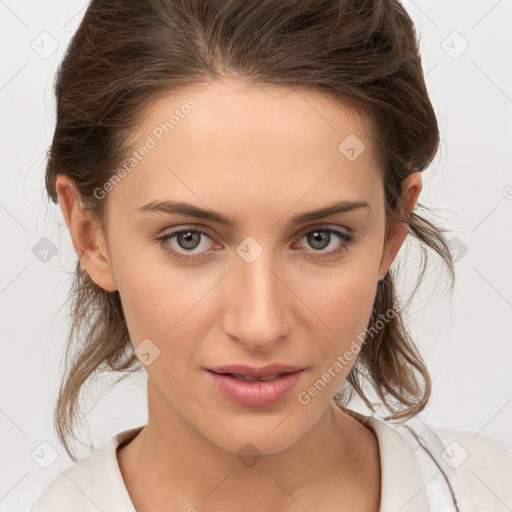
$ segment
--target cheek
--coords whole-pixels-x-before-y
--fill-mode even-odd
[[[206,334],[209,326],[219,322],[222,301],[218,295],[219,277],[224,271],[216,271],[211,267],[200,265],[193,267],[176,265],[170,261],[166,253],[153,242],[134,241],[129,248],[125,242],[134,238],[118,231],[110,238],[116,277],[127,324],[132,342],[136,346],[144,339],[151,339],[162,349],[172,341],[174,355],[181,351],[181,347],[190,353]],[[316,340],[314,349],[327,356],[349,345],[367,326],[375,294],[375,277],[380,255],[378,251],[378,237],[368,236],[365,242],[338,266],[323,267],[308,265],[294,267],[295,275],[288,274],[287,279],[293,284],[292,288],[300,300],[292,307],[305,308],[302,313],[296,312],[305,321],[311,336]]]
[[[189,268],[175,266],[168,260],[164,251],[160,254],[153,248],[149,250],[134,250],[130,252],[124,251],[116,262],[116,277],[122,304],[131,341],[135,347],[145,339],[151,340],[159,349],[166,366],[173,366],[173,361],[179,361],[181,356],[188,357],[194,352],[196,347],[205,336],[203,329],[214,323],[218,315],[211,298],[219,279],[217,274],[199,267]],[[170,357],[169,348],[172,344],[172,357]]]
[[[359,253],[354,259],[337,268],[324,269],[321,274],[317,272],[301,280],[300,293],[307,303],[337,336],[342,333],[351,331],[363,323],[365,328],[373,305],[377,283],[376,272],[378,265],[378,259],[370,257],[364,258]]]
[[[152,270],[144,271],[133,269],[123,280],[119,289],[129,331],[135,346],[138,339],[147,338],[152,338],[160,340],[167,338],[183,328],[185,324],[191,326],[188,317],[204,294],[202,287],[183,283],[183,276],[179,276],[176,272],[169,271],[165,273],[157,274],[154,266]]]
[[[371,313],[375,294],[375,282],[366,274],[360,274],[353,272],[344,282],[332,305],[333,320],[335,321],[338,328],[343,330],[347,329],[352,332],[356,328],[364,328]],[[337,316],[335,311],[336,307],[338,311]]]
[[[378,263],[371,258],[373,263],[366,265],[362,259],[358,260],[357,264],[351,264],[330,272],[329,279],[320,279],[318,275],[316,280],[308,281],[308,286],[301,289],[305,301],[320,321],[315,323],[316,333],[311,333],[311,337],[315,340],[315,348],[319,353],[323,366],[330,366],[336,359],[338,355],[345,353],[348,349],[355,351],[355,346],[360,347],[372,312],[376,290],[375,268]]]
[[[129,237],[118,231],[111,238],[111,247],[113,258],[115,275],[128,328],[132,341],[135,346],[143,339],[161,339],[163,334],[168,331],[186,314],[186,310],[194,300],[194,289],[183,282],[183,274],[166,260],[164,251],[155,247],[154,242],[144,242],[140,240],[124,243]]]

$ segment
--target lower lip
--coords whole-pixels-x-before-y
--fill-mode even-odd
[[[302,374],[303,370],[288,373],[269,381],[250,381],[242,380],[227,374],[221,375],[208,370],[208,374],[212,377],[214,384],[221,393],[227,398],[238,404],[253,407],[262,407],[272,405],[284,398],[296,385]]]

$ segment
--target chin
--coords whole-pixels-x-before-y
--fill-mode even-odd
[[[228,416],[214,415],[220,424],[215,423],[215,427],[210,423],[198,431],[211,442],[210,443],[227,452],[237,455],[270,455],[284,451],[299,441],[309,430],[314,423],[316,418],[312,417],[309,422],[306,418],[299,418],[297,412],[292,413],[284,408],[273,414],[245,414],[236,413],[235,417],[229,418]]]
[[[245,456],[251,456],[255,457],[280,453],[294,445],[300,437],[296,431],[294,436],[292,437],[290,432],[284,430],[280,435],[268,436],[266,432],[255,432],[253,428],[248,428],[247,433],[239,432],[232,438],[227,439],[226,436],[219,438],[212,438],[211,433],[208,437],[211,443],[224,451],[240,457]]]

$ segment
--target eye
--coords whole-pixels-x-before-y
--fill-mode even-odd
[[[156,240],[160,242],[160,245],[176,259],[181,260],[193,261],[199,258],[204,257],[204,253],[207,249],[202,242],[204,237],[211,239],[207,232],[201,229],[193,228],[195,229],[180,229],[156,238]],[[178,250],[174,249],[170,243],[172,239],[176,239],[176,243],[179,248]],[[199,250],[192,252],[195,249]]]
[[[164,250],[170,254],[175,260],[193,261],[205,257],[208,250],[208,243],[204,243],[204,238],[212,240],[207,231],[197,228],[183,228],[153,239],[158,241]],[[307,244],[314,249],[306,255],[314,259],[336,257],[348,250],[348,245],[354,242],[355,238],[354,234],[350,232],[345,232],[338,229],[327,227],[319,227],[308,231],[303,234],[299,240],[306,239]],[[334,248],[328,250],[324,250],[328,247],[333,245],[334,241]],[[175,239],[174,243],[170,242]]]
[[[305,233],[299,240],[306,239],[308,245],[313,248],[313,253],[308,254],[308,257],[315,259],[322,258],[326,258],[338,256],[348,250],[348,245],[354,242],[355,236],[351,233],[345,232],[338,229],[326,227],[319,227]],[[323,250],[327,247],[332,246],[332,242],[334,242],[334,248],[327,250]],[[336,239],[338,239],[338,243],[336,243]]]

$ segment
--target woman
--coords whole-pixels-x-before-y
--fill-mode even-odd
[[[50,198],[60,205],[79,259],[72,294],[73,325],[70,334],[69,366],[56,407],[56,427],[68,454],[83,385],[100,369],[128,372],[142,367],[148,374],[148,420],[145,426],[120,433],[57,478],[31,509],[35,512],[60,510],[145,511],[389,511],[494,510],[511,499],[512,453],[493,439],[445,429],[436,432],[421,413],[429,403],[431,383],[427,367],[406,328],[404,307],[395,291],[393,263],[408,234],[439,255],[453,280],[453,264],[443,231],[418,213],[423,171],[434,158],[440,141],[436,118],[427,93],[413,23],[398,0],[286,1],[157,0],[108,2],[93,0],[72,40],[56,78],[57,123],[48,161],[46,184]],[[356,413],[347,405],[357,395],[377,414],[377,404],[391,413],[384,418]],[[484,492],[472,485],[473,475],[484,475],[493,492]]]

